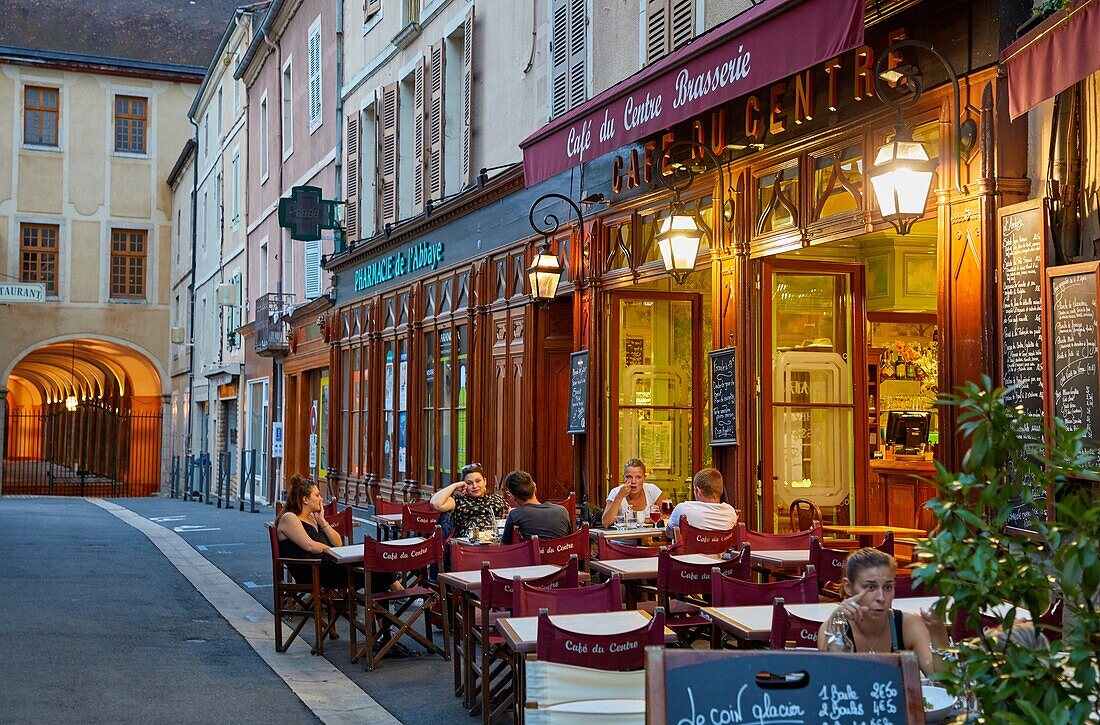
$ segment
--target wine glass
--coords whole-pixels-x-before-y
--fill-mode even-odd
[[[671,501],[667,499],[661,500],[661,509],[662,513],[666,516],[670,516],[673,510],[673,505]]]
[[[656,505],[650,506],[649,514],[649,518],[652,524],[655,526],[659,523],[662,517],[662,513],[661,508]]]

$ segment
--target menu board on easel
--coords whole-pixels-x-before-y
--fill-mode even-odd
[[[1097,298],[1100,263],[1092,262],[1048,269],[1048,305],[1050,324],[1050,379],[1052,412],[1071,430],[1083,430],[1085,448],[1091,449],[1093,464],[1100,463],[1100,347]]]
[[[1038,438],[1042,435],[1041,419],[1044,411],[1043,347],[1043,288],[1048,242],[1046,209],[1042,198],[1001,208],[998,212],[1000,239],[1000,280],[1003,383],[1006,389],[1005,401],[1009,406],[1018,407],[1037,420],[1030,427],[1029,432]],[[1032,521],[1046,517],[1042,502],[1046,491],[1036,491],[1038,506],[1020,503],[1010,518],[1009,525],[1030,530]]]
[[[710,423],[711,435],[710,446],[737,445],[736,384],[736,349],[731,347],[709,352],[711,368],[710,374],[711,390],[711,419]]]

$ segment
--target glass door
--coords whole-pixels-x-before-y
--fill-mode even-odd
[[[617,292],[612,295],[612,336],[609,355],[610,393],[608,482],[611,487],[620,484],[624,462],[639,457],[647,466],[647,482],[660,486],[667,497],[680,501],[691,497],[690,478],[703,464],[703,346],[701,338],[701,294],[646,292]]]
[[[761,390],[763,402],[763,527],[770,531],[789,531],[791,502],[804,497],[819,505],[826,523],[851,523],[858,491],[863,491],[864,467],[857,464],[856,451],[866,450],[866,426],[856,427],[857,402],[866,399],[866,380],[855,371],[865,370],[863,335],[863,303],[861,266],[849,264],[774,260],[764,264],[762,295],[762,361]]]

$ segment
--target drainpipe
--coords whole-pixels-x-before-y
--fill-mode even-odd
[[[282,497],[276,494],[276,486],[280,477],[276,474],[272,449],[274,423],[283,423],[282,402],[282,362],[279,356],[272,356],[271,399],[272,424],[267,431],[268,441],[267,450],[268,504],[272,505]],[[278,158],[277,187],[280,199],[283,193],[283,169],[282,146],[283,137],[282,118],[283,108],[281,47],[271,42],[268,34],[272,16],[270,12],[260,30],[263,41],[276,55],[276,83],[277,111],[279,119],[276,136]],[[284,290],[283,273],[285,262],[284,234],[280,228],[279,239],[279,260],[277,274],[277,294],[282,295]],[[284,428],[283,436],[286,441],[286,432]],[[283,460],[285,461],[285,446]],[[281,493],[282,485],[278,487]]]
[[[193,181],[191,195],[191,239],[189,280],[188,287],[189,298],[188,305],[188,393],[185,432],[185,443],[184,448],[185,462],[191,454],[193,430],[193,403],[195,351],[195,266],[197,250],[197,199],[199,152],[199,126],[193,117],[189,112],[188,120],[194,128],[194,136],[195,148],[192,162],[193,168]],[[185,490],[185,499],[190,492],[190,470],[188,470]]]

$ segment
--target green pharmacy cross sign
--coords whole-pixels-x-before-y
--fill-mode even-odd
[[[320,239],[322,229],[337,229],[339,225],[336,220],[336,201],[322,199],[322,188],[308,186],[297,186],[292,188],[291,195],[280,199],[278,208],[279,226],[291,229],[291,238],[295,240],[308,241]]]

